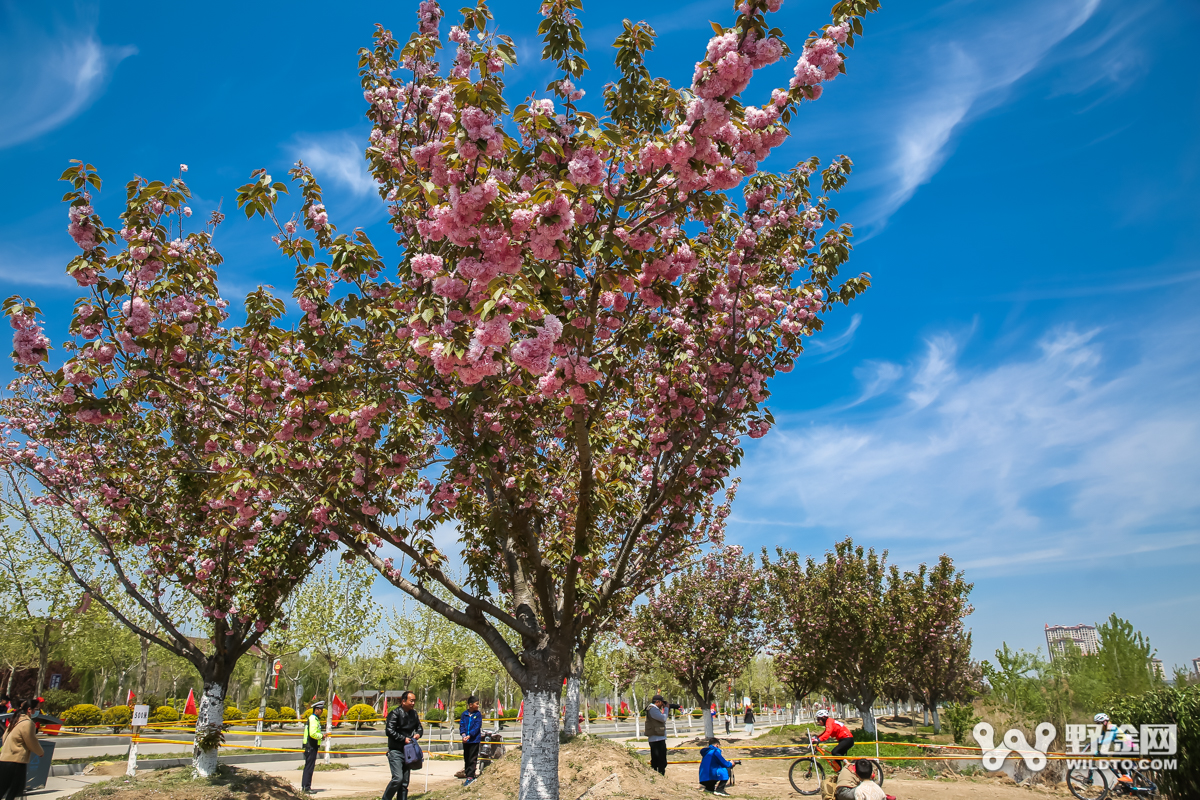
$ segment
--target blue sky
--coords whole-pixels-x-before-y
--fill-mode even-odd
[[[884,2],[840,77],[793,124],[794,137],[765,166],[780,170],[807,156],[850,155],[857,169],[837,206],[860,233],[853,268],[872,272],[875,286],[851,308],[836,312],[797,370],[773,386],[778,429],[750,449],[730,535],[747,546],[782,546],[817,554],[847,533],[907,566],[949,552],[974,581],[976,656],[986,657],[1001,643],[1044,648],[1043,624],[1095,622],[1116,611],[1146,632],[1168,666],[1200,655],[1197,568],[1200,557],[1200,318],[1199,98],[1195,82],[1200,8],[1192,4],[1093,0]],[[280,177],[297,156],[308,161],[326,185],[328,206],[341,227],[360,225],[386,244],[385,213],[360,160],[366,131],[355,60],[377,21],[405,34],[413,24],[415,3],[195,3],[0,3],[0,290],[38,298],[59,340],[77,291],[61,270],[72,254],[57,176],[72,157],[94,162],[109,183],[96,207],[114,222],[125,182],[135,174],[165,179],[187,162],[196,211],[233,210],[235,190],[262,165]],[[583,14],[592,70],[584,84],[592,101],[612,72],[609,46],[622,18],[646,19],[661,33],[651,69],[678,84],[687,83],[715,21],[732,19],[727,3],[607,2]],[[274,255],[266,226],[230,215],[216,242],[226,257],[223,290],[236,297],[261,282],[287,289],[291,270]],[[501,2],[492,6],[502,29],[516,40],[523,65],[511,77],[509,101],[544,87],[551,74],[537,63],[535,3]],[[788,0],[775,21],[795,43],[827,20],[829,0]],[[756,101],[787,80],[788,63],[756,77],[747,94]]]

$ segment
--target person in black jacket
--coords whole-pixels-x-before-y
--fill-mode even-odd
[[[423,734],[423,726],[415,709],[416,693],[407,690],[401,697],[400,706],[389,713],[385,726],[388,742],[388,752],[387,757],[391,773],[391,780],[387,786],[383,795],[383,800],[408,800],[408,789],[410,778],[410,769],[404,758],[404,748],[406,744],[419,740]]]

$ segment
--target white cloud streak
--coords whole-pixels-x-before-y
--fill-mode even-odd
[[[971,18],[949,32],[939,31],[926,53],[905,57],[905,65],[921,67],[920,75],[908,75],[908,87],[894,94],[902,103],[889,103],[885,111],[895,132],[883,176],[874,176],[884,186],[865,221],[877,228],[912,197],[918,187],[929,181],[950,155],[955,135],[972,119],[1003,102],[1010,88],[1039,64],[1056,45],[1083,25],[1094,14],[1101,0],[1068,0],[1057,3],[1038,3],[1034,14],[1032,4],[1001,4],[999,14],[984,14],[977,4]]]
[[[303,135],[298,137],[293,150],[295,155],[306,163],[313,171],[318,180],[322,182],[329,181],[348,190],[357,197],[362,197],[375,188],[375,183],[367,168],[363,145],[345,133],[317,136]]]
[[[1112,330],[1062,327],[1046,333],[1035,352],[1008,358],[986,369],[963,364],[963,340],[949,335],[931,337],[914,363],[866,362],[860,372],[864,396],[875,395],[871,411],[803,427],[785,423],[747,455],[737,509],[753,509],[754,518],[783,523],[817,538],[817,552],[845,534],[880,543],[909,558],[927,558],[945,550],[977,574],[1009,575],[1069,563],[1118,563],[1131,554],[1170,551],[1194,553],[1200,541],[1200,404],[1200,356],[1190,345],[1200,333],[1200,322],[1190,319],[1135,340]],[[743,540],[756,526],[747,519],[737,524]],[[754,536],[767,541],[778,536],[768,529]]]
[[[117,64],[138,51],[132,46],[116,47],[104,45],[96,35],[92,25],[78,25],[47,32],[19,15],[14,5],[0,6],[0,75],[5,76],[0,85],[0,148],[6,148],[33,139],[66,123],[88,108],[104,90]]]

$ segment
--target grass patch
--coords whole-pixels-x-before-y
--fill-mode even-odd
[[[314,770],[319,772],[328,771],[338,771],[351,769],[348,764],[337,762],[326,763],[322,762],[315,764]],[[303,765],[297,767],[297,771],[303,771],[304,767]]]

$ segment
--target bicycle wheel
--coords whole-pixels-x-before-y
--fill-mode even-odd
[[[1071,793],[1080,800],[1103,800],[1107,797],[1109,788],[1107,776],[1102,770],[1087,768],[1076,768],[1068,770],[1066,780]]]
[[[819,793],[825,774],[823,766],[815,757],[809,756],[800,758],[793,762],[789,771],[789,780],[795,791],[803,795],[814,795]]]

